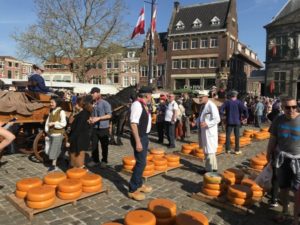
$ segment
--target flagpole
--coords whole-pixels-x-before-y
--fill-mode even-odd
[[[154,5],[156,4],[156,0],[152,0],[151,3],[151,17],[150,28],[150,32],[149,49],[149,57],[148,74],[148,85],[151,86],[153,85],[153,75],[152,77],[153,69],[153,45],[152,28],[153,17]]]

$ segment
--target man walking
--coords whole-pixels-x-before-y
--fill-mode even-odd
[[[151,113],[148,107],[148,105],[151,101],[152,88],[148,87],[142,87],[139,91],[138,99],[132,104],[131,109],[130,117],[131,135],[131,144],[133,148],[134,152],[134,156],[136,161],[131,178],[129,184],[129,190],[128,197],[135,200],[140,201],[145,199],[144,193],[148,193],[152,191],[152,188],[149,186],[143,185],[142,175],[146,165],[146,161],[149,141],[148,136],[151,130]]]
[[[177,117],[177,112],[179,108],[178,105],[175,100],[175,96],[174,94],[170,94],[169,97],[169,101],[166,110],[165,119],[166,131],[166,135],[169,142],[168,147],[171,148],[175,148],[175,125]]]
[[[219,112],[217,107],[212,101],[208,100],[209,93],[206,91],[199,91],[198,95],[200,106],[199,116],[197,119],[198,134],[199,140],[199,145],[203,148],[205,156],[205,171],[202,172],[217,172],[217,164],[216,153],[218,145],[218,123],[221,122]]]
[[[233,153],[237,154],[241,154],[241,152],[239,149],[240,128],[241,124],[241,120],[248,118],[248,111],[247,109],[242,102],[237,99],[238,92],[234,91],[232,91],[230,95],[231,98],[224,103],[221,107],[220,111],[221,115],[225,115],[226,117],[226,148],[225,146],[226,153],[230,152],[230,136],[232,131],[234,131],[235,139],[235,150]]]
[[[262,103],[260,98],[258,97],[257,96],[255,110],[254,112],[255,116],[255,126],[261,128],[262,119],[264,111],[265,108],[263,103]]]
[[[284,114],[277,117],[272,123],[270,129],[271,137],[268,144],[267,155],[268,161],[275,158],[275,163],[277,170],[277,177],[279,186],[281,190],[281,200],[283,208],[282,209],[282,214],[277,218],[278,222],[282,222],[287,219],[289,199],[289,190],[294,191],[294,221],[293,225],[298,225],[299,202],[300,192],[299,190],[300,186],[300,120],[300,114],[299,114],[296,100],[290,97],[286,97],[282,102]]]
[[[109,134],[109,123],[112,116],[111,105],[106,101],[102,98],[99,87],[93,87],[90,92],[94,101],[94,108],[90,122],[93,126],[92,137],[91,139],[92,143],[92,161],[87,165],[91,167],[96,165],[100,163],[98,145],[100,141],[102,152],[102,159],[100,165],[101,168],[106,168],[108,161],[108,156]]]

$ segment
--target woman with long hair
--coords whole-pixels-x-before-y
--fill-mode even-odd
[[[79,97],[77,98],[75,107],[78,112],[75,116],[73,121],[71,125],[71,130],[69,138],[70,146],[70,162],[71,167],[84,168],[85,155],[85,151],[87,151],[89,147],[90,143],[91,135],[91,130],[92,126],[88,121],[90,117],[93,110],[92,100],[92,96],[85,96],[83,97]]]

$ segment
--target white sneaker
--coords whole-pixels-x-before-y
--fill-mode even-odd
[[[87,163],[88,167],[94,167],[100,164],[93,161],[92,161]]]

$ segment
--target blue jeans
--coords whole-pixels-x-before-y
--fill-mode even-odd
[[[142,175],[144,171],[146,165],[146,161],[149,141],[148,136],[148,134],[143,135],[145,136],[140,137],[141,142],[143,149],[140,153],[136,149],[136,143],[134,138],[131,134],[131,144],[134,150],[134,155],[136,162],[129,184],[129,192],[133,193],[134,192],[143,185],[143,180]]]
[[[256,115],[256,126],[260,128],[261,128],[262,119],[262,115]]]
[[[234,131],[235,139],[235,151],[239,151],[239,146],[240,130],[240,125],[227,125],[226,128],[226,148],[225,146],[226,151],[229,151],[230,149],[230,137],[232,130]]]

